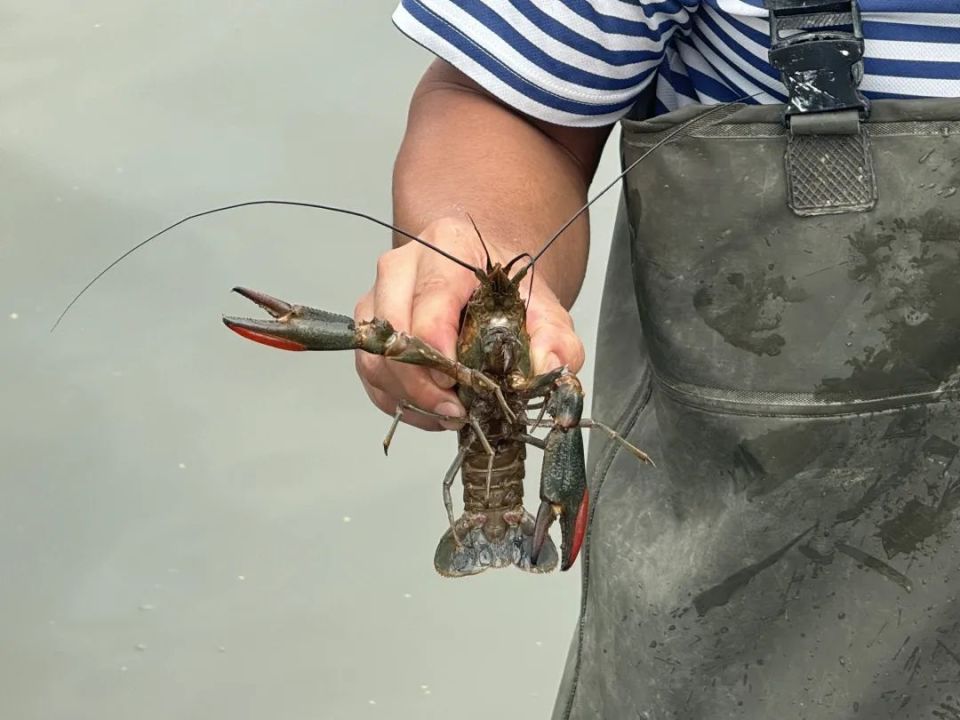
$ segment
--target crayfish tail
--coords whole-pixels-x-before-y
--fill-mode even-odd
[[[519,569],[533,573],[547,573],[555,569],[559,563],[559,557],[557,549],[552,539],[548,535],[542,546],[537,560],[534,564],[531,557],[532,551],[532,536],[524,536],[520,559],[514,563]]]
[[[523,520],[519,525],[510,525],[502,536],[495,540],[489,539],[480,526],[466,529],[459,541],[454,537],[452,529],[448,529],[439,542],[434,559],[435,568],[440,575],[447,577],[460,577],[478,574],[489,568],[498,568],[512,565],[526,572],[545,573],[554,570],[559,562],[559,556],[553,541],[547,536],[535,565],[531,559],[533,527],[533,518],[525,512]]]

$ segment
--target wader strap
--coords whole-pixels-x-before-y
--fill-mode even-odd
[[[862,123],[869,115],[869,102],[858,89],[862,77],[864,44],[858,0],[764,0],[770,15],[770,61],[780,72],[788,93],[784,122],[789,130],[785,161],[786,165],[789,208],[799,215],[806,216],[867,211],[877,203],[877,191],[868,135]]]

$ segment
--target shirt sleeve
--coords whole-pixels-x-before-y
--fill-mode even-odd
[[[401,0],[392,18],[398,29],[416,42],[459,69],[505,103],[530,116],[553,123],[572,126],[599,126],[613,123],[627,113],[643,89],[654,79],[672,33],[689,31],[692,13],[701,0],[552,0]]]

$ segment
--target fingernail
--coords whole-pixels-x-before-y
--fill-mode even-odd
[[[439,387],[446,389],[453,387],[455,380],[449,376],[437,370],[431,370],[430,373],[432,379]]]
[[[456,417],[463,417],[464,411],[458,404],[450,401],[443,401],[436,406],[434,412],[441,415]],[[458,429],[462,426],[462,422],[439,420],[440,424],[447,429]]]

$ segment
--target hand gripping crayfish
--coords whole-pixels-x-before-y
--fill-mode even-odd
[[[273,347],[293,351],[358,349],[397,361],[437,370],[455,379],[459,397],[467,412],[464,418],[442,417],[401,400],[383,446],[386,452],[404,412],[413,412],[450,421],[460,420],[458,452],[443,481],[443,497],[450,525],[436,549],[434,564],[440,575],[455,577],[476,574],[488,568],[512,565],[530,572],[549,572],[556,567],[559,557],[547,529],[559,518],[562,538],[559,562],[563,571],[573,566],[585,534],[589,503],[581,428],[597,428],[607,433],[648,463],[651,459],[604,424],[582,417],[584,393],[578,378],[563,367],[536,376],[532,372],[520,283],[530,265],[509,276],[510,266],[492,265],[488,258],[486,270],[472,267],[479,282],[464,311],[457,346],[457,361],[446,357],[421,339],[393,328],[388,321],[376,318],[356,323],[349,317],[285,302],[256,291],[236,287],[235,291],[261,306],[273,317],[272,321],[224,317],[226,326],[245,338]],[[524,462],[528,443],[544,451],[540,490],[541,503],[535,519],[523,507]],[[451,489],[458,471],[462,474],[464,513],[459,519],[454,516]],[[545,439],[532,435],[529,430],[541,426],[550,427]],[[539,408],[538,418],[529,418],[528,411]]]
[[[746,98],[716,107],[678,126],[646,150],[562,225],[534,256],[523,254],[503,266],[487,261],[485,270],[473,267],[416,236],[362,212],[316,203],[287,200],[253,200],[210,209],[184,217],[130,248],[93,277],[64,308],[50,330],[54,330],[80,298],[107,272],[151,241],[189,221],[242,207],[276,205],[320,209],[362,218],[426,246],[474,272],[479,283],[464,309],[455,360],[450,359],[422,340],[392,327],[388,321],[376,318],[356,323],[349,317],[286,302],[255,291],[237,288],[238,293],[262,306],[274,319],[223,318],[226,326],[250,340],[285,350],[361,350],[401,362],[433,368],[455,379],[459,396],[468,413],[465,418],[441,417],[401,400],[383,446],[386,450],[405,411],[461,422],[457,455],[443,482],[443,495],[450,526],[441,539],[435,555],[435,568],[444,576],[474,575],[490,567],[513,565],[530,572],[549,572],[559,563],[564,571],[575,563],[590,517],[581,428],[602,430],[644,462],[653,463],[648,456],[601,422],[581,417],[584,397],[580,381],[564,367],[539,375],[532,374],[520,284],[529,269],[586,210],[650,154],[694,125]],[[524,463],[527,444],[544,450],[540,489],[541,504],[535,519],[523,508]],[[450,489],[459,471],[464,484],[464,514],[455,519]],[[559,556],[547,530],[559,518],[562,548]],[[545,438],[536,437],[528,431],[541,426],[550,428]],[[510,268],[524,256],[530,260],[511,277]],[[537,419],[529,418],[527,411],[540,409]]]

